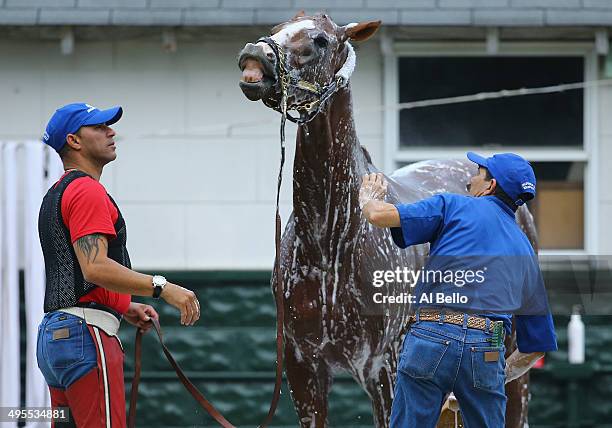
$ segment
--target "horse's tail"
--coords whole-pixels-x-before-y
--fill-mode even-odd
[[[366,159],[369,164],[373,164],[371,157],[371,156],[367,150],[363,145],[359,146],[361,147],[363,153],[366,158]]]
[[[536,254],[537,254],[539,249],[538,242],[538,237],[533,216],[525,204],[519,207],[516,213],[516,221],[528,238]]]

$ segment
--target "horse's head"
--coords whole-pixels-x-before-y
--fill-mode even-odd
[[[269,107],[278,109],[283,88],[283,81],[287,104],[291,107],[306,105],[320,98],[326,89],[340,78],[349,78],[355,63],[355,56],[349,40],[361,41],[367,39],[374,34],[380,25],[380,21],[371,21],[338,26],[324,13],[309,18],[301,12],[291,20],[273,27],[270,37],[265,37],[254,43],[247,43],[239,55],[238,64],[242,72],[240,87],[247,98],[254,101],[262,99]]]

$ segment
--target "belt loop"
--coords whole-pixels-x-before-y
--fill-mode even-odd
[[[444,323],[445,315],[445,311],[443,308],[439,313],[439,317],[438,324],[442,325]]]
[[[489,318],[487,316],[485,319],[485,330],[486,334],[490,335],[491,333],[490,328],[490,324],[491,322]]]
[[[463,320],[463,324],[462,326],[463,330],[467,330],[468,326],[468,323],[469,315],[465,313],[462,314]]]
[[[417,308],[415,312],[416,312],[415,315],[415,319],[416,319],[415,323],[418,324],[420,321],[420,308]]]

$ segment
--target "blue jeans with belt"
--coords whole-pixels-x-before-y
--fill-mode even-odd
[[[452,391],[458,400],[465,428],[501,428],[505,426],[505,413],[507,399],[505,393],[505,347],[492,347],[488,340],[491,334],[481,330],[467,328],[466,319],[463,326],[433,321],[416,321],[411,327],[404,340],[403,348],[400,356],[391,414],[391,428],[434,428],[440,416],[440,410],[448,394]],[[498,358],[494,361],[485,361],[485,352],[498,352]]]

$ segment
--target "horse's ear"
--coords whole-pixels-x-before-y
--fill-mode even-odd
[[[343,33],[344,33],[342,37],[343,41],[349,39],[353,41],[363,41],[369,38],[377,31],[381,24],[380,20],[376,21],[366,21],[358,23],[352,23],[342,27]]]
[[[292,21],[301,18],[305,16],[305,12],[304,10],[300,10],[291,20]]]

